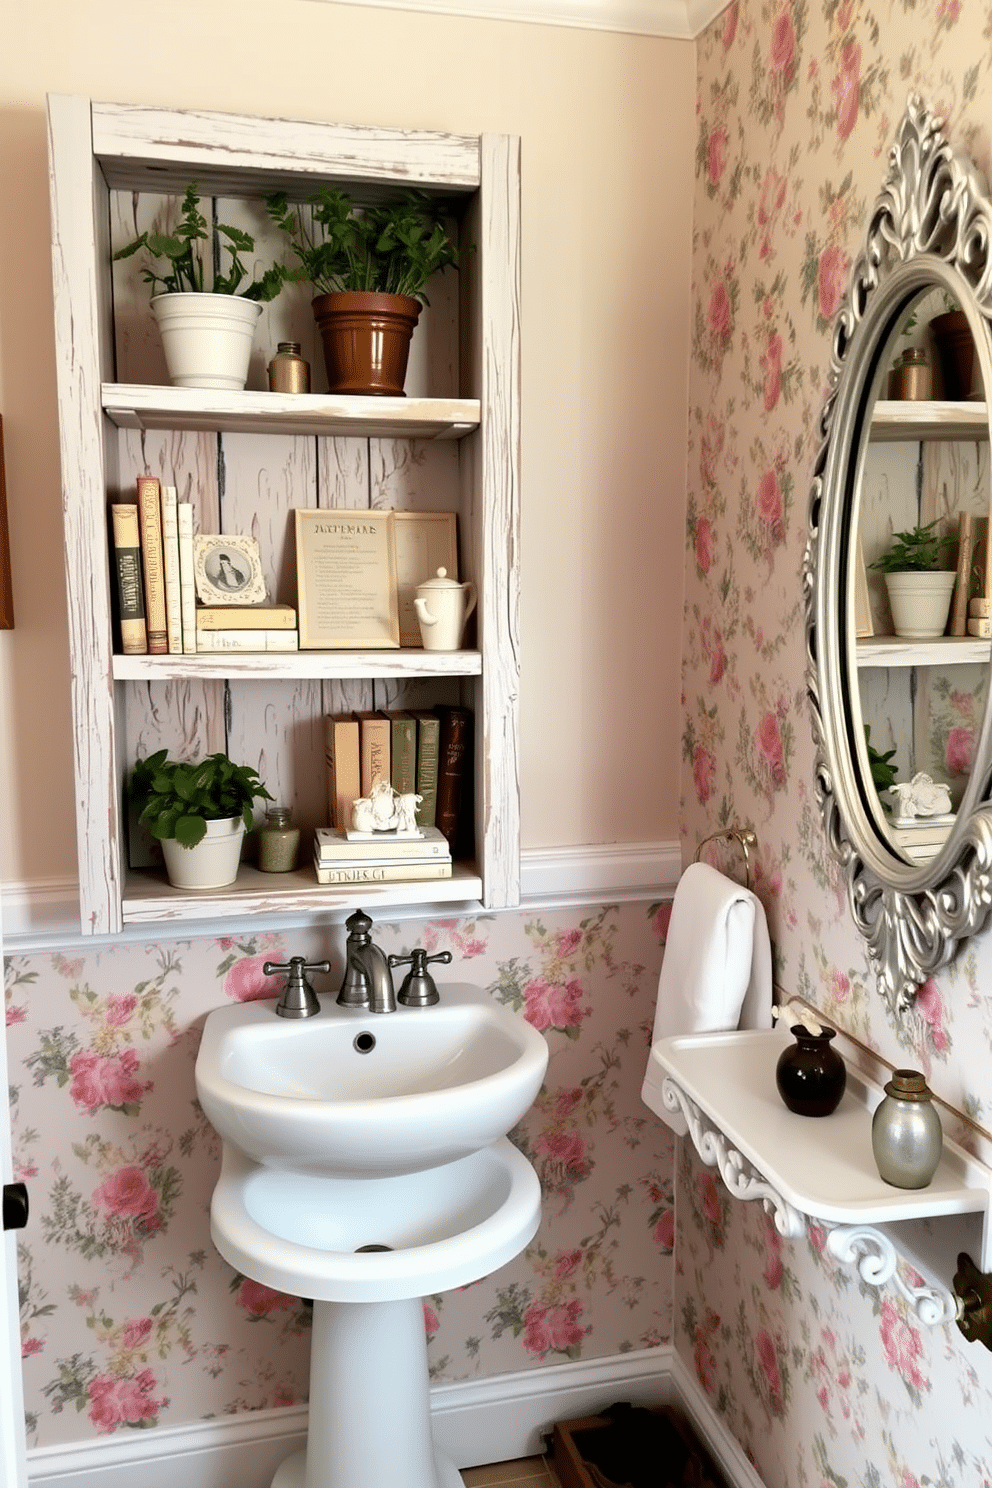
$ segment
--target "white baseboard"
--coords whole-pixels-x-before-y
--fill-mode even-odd
[[[733,1488],[763,1488],[761,1480],[672,1347],[668,1345],[604,1359],[577,1362],[472,1381],[436,1385],[430,1393],[437,1444],[460,1468],[540,1454],[555,1422],[594,1413],[620,1400],[642,1405],[679,1404]],[[231,1488],[267,1488],[280,1462],[305,1444],[307,1407],[299,1406],[91,1440],[56,1448],[34,1449],[28,1453],[28,1481],[32,1488]]]
[[[522,850],[521,856],[521,910],[670,898],[681,874],[681,851],[678,841]],[[147,941],[152,933],[160,939],[164,927],[128,926],[118,935],[83,937],[79,927],[78,883],[74,880],[52,879],[2,883],[3,936],[7,952],[25,954],[81,946]],[[298,914],[288,916],[237,918],[196,922],[196,937],[237,934],[241,928],[256,933],[268,923],[287,929],[313,924],[313,916]],[[391,906],[390,918],[423,918],[431,912],[423,906],[407,908]],[[175,926],[177,938],[190,939],[191,926],[187,923]],[[443,912],[448,917],[458,906],[444,905]]]

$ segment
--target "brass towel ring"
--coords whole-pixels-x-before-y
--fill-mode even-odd
[[[756,847],[756,834],[749,828],[733,827],[712,833],[701,841],[696,849],[695,862],[703,861],[702,854],[705,847],[712,842],[723,839],[734,840],[739,846],[743,856],[745,875],[745,888],[751,890],[750,850]]]

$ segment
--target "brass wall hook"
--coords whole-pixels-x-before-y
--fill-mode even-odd
[[[988,1349],[992,1349],[992,1273],[980,1272],[967,1253],[959,1253],[958,1258],[958,1269],[953,1278],[953,1291],[958,1303],[957,1326],[968,1342],[982,1342]]]

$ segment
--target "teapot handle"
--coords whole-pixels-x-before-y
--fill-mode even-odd
[[[476,606],[477,600],[477,590],[475,585],[472,581],[467,581],[462,585],[466,598],[466,604],[463,618],[466,622]]]

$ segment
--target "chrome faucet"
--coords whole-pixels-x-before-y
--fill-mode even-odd
[[[346,968],[344,978],[337,1002],[343,1006],[368,1008],[372,1013],[387,1013],[397,1010],[392,974],[388,958],[371,940],[372,920],[361,910],[357,910],[345,921],[348,932],[345,951]]]

